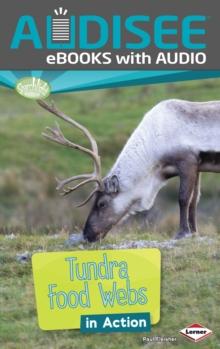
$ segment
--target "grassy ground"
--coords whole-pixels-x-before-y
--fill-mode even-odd
[[[37,326],[31,265],[30,261],[24,264],[16,262],[16,254],[27,250],[31,253],[36,250],[55,251],[68,249],[64,243],[69,233],[80,228],[84,221],[89,208],[74,210],[71,202],[76,199],[81,200],[86,193],[81,192],[69,198],[61,199],[55,192],[55,175],[64,177],[90,170],[91,164],[86,157],[46,142],[41,138],[41,133],[45,126],[54,124],[55,118],[42,110],[32,101],[28,101],[5,89],[0,89],[0,101],[1,105],[0,120],[0,292],[0,348],[9,349],[45,349],[74,349],[80,347],[87,349],[105,348],[110,349],[138,348],[143,346],[142,337],[146,334],[82,335],[77,331],[43,332]],[[199,212],[200,230],[207,238],[203,240],[191,239],[181,242],[172,249],[162,249],[163,260],[161,322],[153,328],[151,336],[177,336],[176,348],[191,348],[193,344],[178,335],[179,330],[191,322],[200,322],[214,331],[214,335],[196,346],[204,348],[215,349],[220,348],[219,294],[220,290],[219,267],[220,252],[219,177],[213,174],[203,176],[203,193]],[[220,99],[220,80],[211,80],[94,91],[54,96],[55,102],[62,110],[87,126],[97,138],[103,161],[103,175],[110,168],[126,140],[147,110],[161,100],[168,98],[180,98],[201,101]],[[178,211],[176,201],[178,180],[172,180],[168,186],[162,190],[156,204],[156,213],[153,225],[140,224],[143,228],[121,228],[121,234],[110,234],[102,245],[126,243],[132,240],[151,240],[164,241],[173,236],[178,222]],[[69,129],[62,124],[66,134],[81,144],[87,144],[77,131]],[[170,348],[172,344],[166,345],[152,344],[147,346],[151,348]],[[10,233],[15,233],[16,239],[7,238]],[[99,244],[85,247],[88,248],[100,248]]]
[[[87,349],[103,348],[108,349],[123,349],[127,348],[134,349],[143,347],[158,348],[169,348],[174,347],[180,349],[191,348],[193,344],[178,334],[178,331],[190,323],[197,322],[201,323],[213,330],[213,336],[196,345],[202,348],[217,349],[220,345],[219,299],[220,289],[219,263],[220,255],[220,239],[216,234],[210,235],[205,240],[189,239],[181,241],[172,249],[162,249],[162,283],[161,322],[155,326],[150,334],[143,333],[133,334],[85,335],[76,330],[43,332],[38,328],[36,315],[31,264],[30,260],[25,263],[17,263],[16,254],[26,250],[32,253],[38,249],[46,251],[68,250],[64,243],[67,238],[66,233],[62,233],[57,236],[20,235],[12,240],[4,236],[0,236],[0,271],[1,275],[0,286],[1,293],[0,334],[0,347],[6,349],[45,349],[76,349],[80,347]],[[118,235],[113,235],[98,245],[91,245],[84,248],[94,249],[113,244],[127,243],[132,240],[138,240],[135,232],[126,235],[125,231]],[[153,344],[145,345],[141,339],[146,335],[150,337],[157,336],[172,336],[178,338],[174,344]],[[145,240],[152,240],[163,241],[167,239],[166,235],[154,235],[139,233],[139,238]]]

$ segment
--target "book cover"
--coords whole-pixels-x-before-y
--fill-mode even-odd
[[[106,1],[46,0],[42,3],[31,0],[9,1],[3,3],[0,13],[1,54],[0,59],[0,277],[0,347],[6,349],[75,349],[80,347],[84,349],[190,348],[196,347],[218,349],[220,342],[219,299],[220,220],[219,216],[220,192],[219,182],[220,162],[220,94],[219,3],[215,0],[166,0]]]

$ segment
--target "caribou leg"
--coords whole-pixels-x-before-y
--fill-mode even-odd
[[[184,159],[180,160],[177,164],[180,179],[179,196],[180,220],[180,227],[179,231],[176,235],[176,239],[178,239],[188,236],[186,235],[191,235],[191,231],[189,221],[189,209],[192,198],[198,174],[198,161],[196,157],[192,154]]]
[[[201,175],[198,171],[195,185],[192,199],[190,204],[189,211],[189,223],[191,230],[192,233],[196,233],[197,231],[197,206],[199,202],[200,196],[200,189]]]

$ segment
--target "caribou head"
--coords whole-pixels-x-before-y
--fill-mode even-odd
[[[116,175],[105,177],[107,178],[102,179],[101,170],[101,162],[96,141],[87,128],[86,128],[59,110],[57,108],[54,104],[49,104],[43,100],[39,100],[38,103],[41,107],[45,109],[79,130],[86,136],[89,141],[91,148],[86,148],[67,139],[62,132],[58,123],[57,122],[54,128],[47,127],[45,132],[42,134],[46,139],[86,154],[91,157],[94,163],[94,171],[90,174],[83,174],[75,176],[62,180],[57,180],[57,190],[63,195],[67,195],[85,185],[89,183],[94,183],[95,187],[87,198],[87,199],[75,206],[80,207],[86,204],[94,197],[94,202],[90,213],[85,224],[83,232],[84,238],[90,242],[103,238],[107,233],[121,218],[125,213],[125,209],[116,211],[114,202],[120,193],[120,186],[119,181]],[[78,184],[72,186],[74,182]]]

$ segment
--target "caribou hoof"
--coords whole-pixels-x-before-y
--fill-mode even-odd
[[[185,238],[192,237],[192,233],[189,231],[180,231],[176,234],[175,239],[177,240]]]

